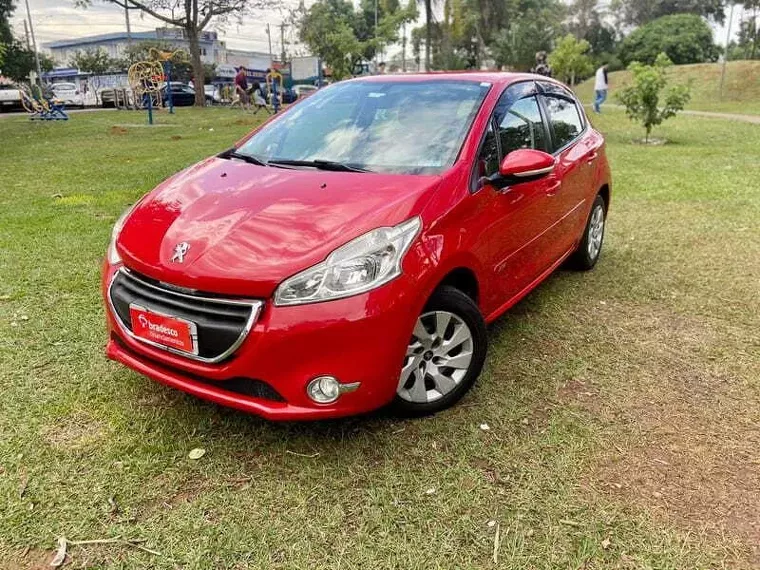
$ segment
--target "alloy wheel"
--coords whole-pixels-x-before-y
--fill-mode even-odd
[[[404,400],[414,403],[429,403],[440,399],[456,388],[466,375],[473,359],[473,335],[467,324],[456,314],[446,311],[433,311],[422,314],[418,319],[409,344],[397,391],[398,396]]]
[[[592,214],[588,231],[589,233],[587,243],[588,258],[594,261],[599,254],[602,244],[605,223],[604,216],[604,209],[602,205],[597,205]]]

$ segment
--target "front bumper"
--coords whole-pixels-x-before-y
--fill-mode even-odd
[[[268,299],[251,331],[232,357],[219,364],[203,363],[153,347],[129,336],[115,318],[106,299],[106,311],[110,336],[106,349],[107,356],[152,379],[196,396],[273,420],[301,420],[337,417],[364,413],[388,404],[394,397],[406,349],[417,316],[422,309],[422,302],[413,293],[415,289],[403,275],[379,289],[349,298],[300,306],[277,307]],[[361,382],[357,391],[344,394],[333,404],[320,405],[308,398],[305,387],[314,377],[332,375],[344,384]],[[243,378],[264,382],[281,396],[281,401],[248,395],[226,389],[224,382]],[[106,265],[103,272],[104,297],[116,268]]]

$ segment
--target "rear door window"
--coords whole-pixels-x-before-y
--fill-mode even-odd
[[[553,150],[557,150],[566,146],[576,139],[581,133],[584,127],[581,115],[576,104],[572,99],[557,95],[546,94],[542,96],[547,112],[553,135]]]

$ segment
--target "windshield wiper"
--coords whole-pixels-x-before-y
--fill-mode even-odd
[[[240,153],[236,151],[238,150],[234,147],[223,152],[218,155],[220,158],[227,159],[233,158],[237,159],[242,160],[251,164],[262,166],[268,166],[268,163],[251,155]]]
[[[276,159],[274,160],[270,160],[267,164],[273,165],[292,166],[299,166],[312,167],[321,170],[349,172],[373,172],[370,170],[335,161],[323,160],[319,159],[313,160],[300,160]]]

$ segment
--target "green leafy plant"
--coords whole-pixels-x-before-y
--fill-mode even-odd
[[[549,63],[554,73],[557,77],[566,81],[573,87],[577,78],[582,78],[589,75],[593,72],[593,64],[591,59],[588,54],[591,47],[590,43],[584,39],[578,40],[571,34],[567,34],[559,43],[555,49],[549,56]]]
[[[634,61],[653,64],[658,55],[664,52],[675,65],[717,61],[721,50],[715,45],[711,26],[696,14],[673,14],[656,19],[636,29],[627,36],[620,45],[619,56],[626,66]]]
[[[617,97],[621,104],[625,107],[627,116],[633,121],[640,122],[646,131],[645,142],[649,142],[649,137],[653,127],[674,116],[683,109],[690,99],[690,90],[688,86],[681,85],[671,86],[663,95],[663,90],[667,87],[668,81],[666,70],[672,63],[666,54],[660,52],[653,65],[647,65],[636,62],[631,63],[629,69],[633,75],[632,82],[618,93]]]

